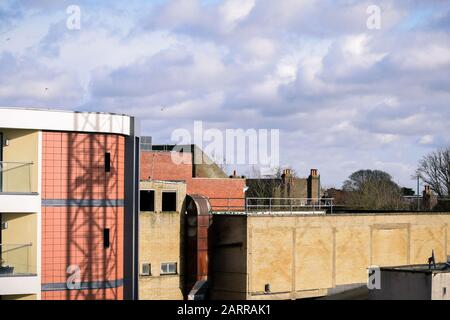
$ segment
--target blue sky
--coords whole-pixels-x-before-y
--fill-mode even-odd
[[[203,120],[207,128],[279,128],[281,132],[281,164],[292,167],[301,175],[306,175],[310,168],[319,168],[325,186],[341,186],[343,180],[355,170],[369,168],[385,170],[400,184],[413,187],[416,183],[410,179],[422,155],[436,148],[450,145],[450,1],[438,0],[421,1],[283,0],[253,0],[97,1],[8,0],[0,2],[0,105],[117,112],[132,114],[141,118],[142,134],[153,135],[155,142],[168,143],[173,129],[192,128],[194,120]],[[81,30],[66,29],[67,6],[73,4],[81,7]],[[368,30],[366,8],[373,3],[381,8],[381,30]]]

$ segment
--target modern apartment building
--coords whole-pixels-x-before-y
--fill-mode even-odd
[[[0,299],[134,299],[137,292],[137,256],[136,249],[137,236],[139,145],[134,118],[125,115],[12,108],[0,108],[0,202],[1,234]]]

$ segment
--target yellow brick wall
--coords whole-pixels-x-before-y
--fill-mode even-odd
[[[450,213],[412,214],[373,214],[305,216],[251,216],[241,219],[241,227],[235,225],[235,228],[244,228],[247,232],[246,251],[247,261],[240,259],[239,263],[243,264],[247,274],[247,299],[263,299],[268,298],[287,299],[323,295],[331,288],[344,285],[366,283],[367,279],[367,267],[371,265],[387,266],[411,264],[426,264],[433,249],[438,262],[444,262],[450,254],[449,226],[450,220]],[[272,295],[263,294],[265,284],[270,284]],[[225,216],[220,224],[226,225]],[[236,288],[242,283],[235,283]]]
[[[140,212],[139,223],[139,269],[141,272],[141,266],[143,262],[151,264],[151,275],[147,276],[139,275],[139,300],[178,300],[183,299],[182,284],[183,280],[182,259],[182,246],[184,205],[186,193],[186,185],[182,183],[159,182],[153,181],[151,182],[141,182],[141,190],[155,190],[155,212]],[[161,212],[161,192],[164,190],[177,190],[177,212]],[[160,264],[169,262],[177,262],[177,275],[160,275]]]

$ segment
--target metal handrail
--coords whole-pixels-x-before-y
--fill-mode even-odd
[[[25,162],[13,161],[0,161],[0,193],[7,192],[30,192],[32,188],[31,174],[32,166],[35,163],[32,161]]]
[[[246,214],[258,211],[264,211],[269,214],[273,213],[288,212],[292,214],[297,212],[301,212],[300,208],[312,208],[313,213],[319,212],[323,214],[323,209],[330,208],[331,213],[333,213],[333,205],[334,198],[265,198],[261,197],[243,198],[227,198],[209,198],[210,202],[216,200],[226,200],[226,205],[213,205],[211,202],[212,211],[235,213],[236,211],[243,212]],[[244,203],[240,205],[231,204],[230,200],[240,200]],[[265,201],[266,203],[261,204],[260,201]]]
[[[17,246],[17,247],[9,249],[10,250],[1,251],[1,253],[11,252],[12,251],[20,249],[26,247],[31,247],[32,245],[32,243],[24,244],[8,244],[2,243],[4,244],[0,244],[0,247],[5,246]]]
[[[5,171],[12,170],[23,167],[30,165],[33,165],[33,162],[18,162],[4,161],[0,161],[0,171],[7,172]],[[13,164],[18,165],[12,168],[3,169],[2,163],[3,164]]]

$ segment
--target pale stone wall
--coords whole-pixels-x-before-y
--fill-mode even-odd
[[[139,275],[139,299],[144,300],[158,299],[159,300],[176,300],[183,299],[183,289],[182,285],[183,277],[182,258],[183,217],[185,208],[186,184],[180,183],[150,181],[145,181],[140,184],[142,190],[155,190],[155,212],[140,212],[139,223],[139,270],[143,262],[151,264],[151,275],[147,276]],[[177,212],[161,212],[161,192],[164,190],[177,190]],[[160,264],[169,262],[177,262],[177,275],[160,275]]]
[[[367,282],[367,267],[371,265],[386,266],[426,263],[434,250],[437,262],[445,262],[449,253],[450,238],[448,238],[450,219],[450,213],[412,214],[370,214],[299,216],[259,216],[237,217],[241,222],[240,227],[246,229],[247,239],[243,244],[247,261],[241,259],[239,263],[246,269],[247,299],[292,299],[325,295],[329,289],[347,285]],[[241,287],[242,283],[229,284],[228,289]],[[265,284],[270,284],[271,294],[264,293]],[[228,216],[223,218],[232,221],[236,217]],[[225,274],[231,270],[223,270]],[[212,291],[215,292],[215,283]]]

